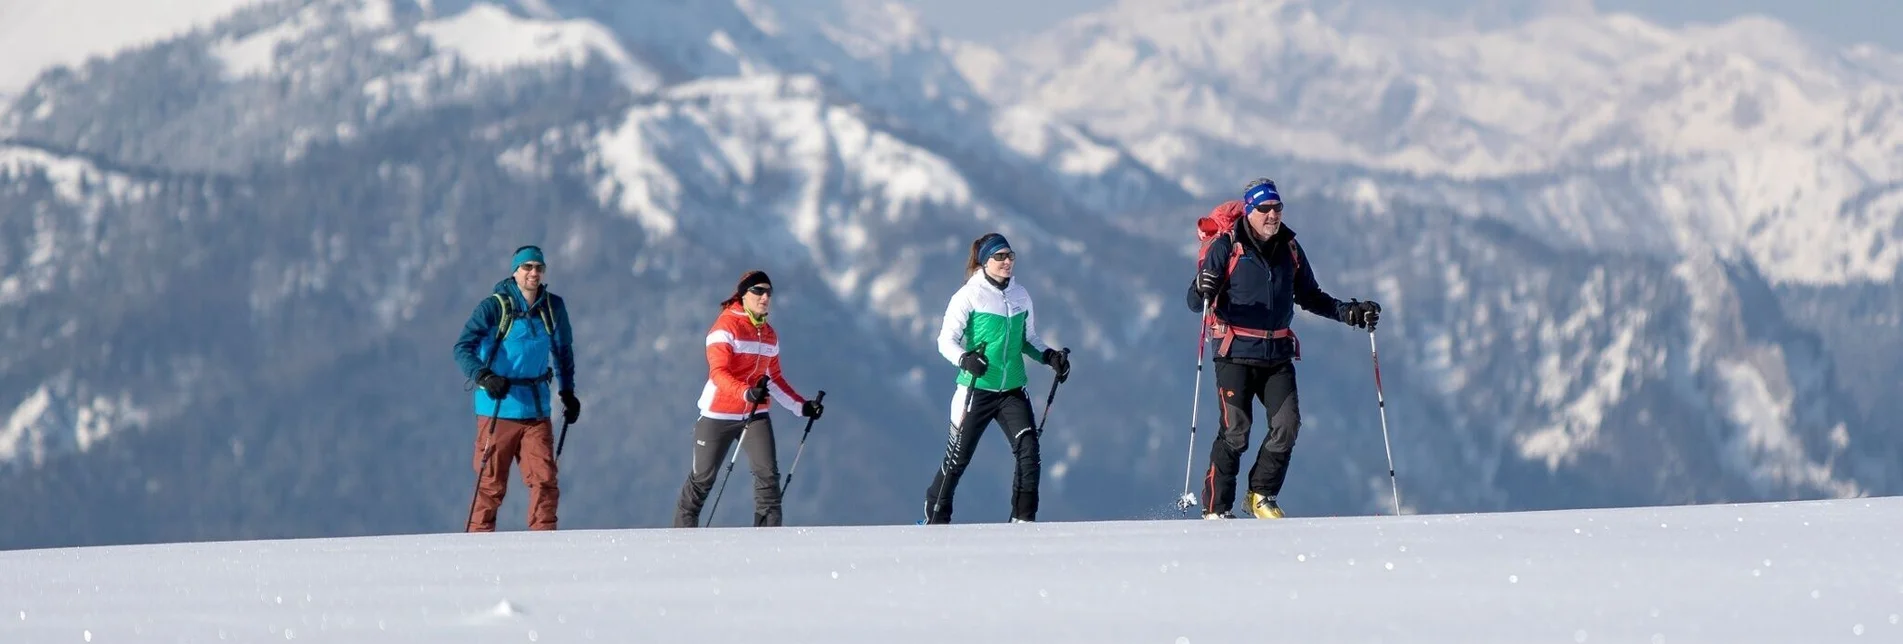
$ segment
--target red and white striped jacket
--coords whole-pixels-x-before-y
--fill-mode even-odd
[[[805,401],[783,377],[778,356],[777,334],[771,326],[763,321],[757,325],[738,303],[727,307],[715,322],[706,338],[706,352],[709,369],[709,377],[699,401],[699,413],[708,419],[743,420],[753,405],[745,400],[745,391],[763,375],[771,377],[768,389],[773,399],[795,413],[799,413]]]

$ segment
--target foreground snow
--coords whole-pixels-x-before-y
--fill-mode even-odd
[[[1246,642],[1255,641],[1768,642],[1903,641],[1903,499],[1885,498],[1817,502],[1500,514],[1209,522],[1173,521],[828,528],[582,531],[549,534],[437,535],[84,548],[0,553],[0,642],[342,641],[347,642],[769,642]]]

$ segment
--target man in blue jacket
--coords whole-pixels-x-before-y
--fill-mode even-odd
[[[1290,328],[1295,307],[1360,328],[1374,329],[1381,308],[1374,301],[1338,301],[1321,289],[1293,231],[1282,225],[1283,204],[1274,183],[1266,178],[1253,181],[1243,191],[1244,214],[1229,231],[1209,241],[1187,298],[1192,311],[1202,311],[1207,302],[1213,340],[1219,343],[1215,353],[1215,379],[1220,403],[1221,433],[1213,445],[1203,490],[1205,520],[1234,518],[1232,511],[1241,453],[1248,447],[1252,418],[1252,397],[1261,400],[1268,420],[1268,435],[1260,447],[1249,476],[1248,506],[1256,518],[1283,518],[1276,498],[1283,486],[1300,423],[1294,361],[1299,358],[1299,344]]]
[[[495,529],[496,513],[503,501],[511,462],[519,462],[529,491],[528,526],[531,530],[556,530],[559,493],[552,425],[551,379],[559,376],[565,424],[577,421],[581,408],[575,392],[572,332],[563,299],[545,288],[546,264],[541,250],[533,245],[518,248],[511,258],[512,276],[495,284],[492,295],[477,304],[453,350],[458,366],[478,387],[474,394],[478,430],[474,457],[479,480],[465,530],[489,532]]]

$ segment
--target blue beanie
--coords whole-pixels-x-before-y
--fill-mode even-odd
[[[512,257],[511,264],[511,272],[515,271],[523,264],[529,262],[536,262],[547,265],[542,252],[537,246],[529,245],[518,248]]]
[[[1247,209],[1252,210],[1261,204],[1269,202],[1280,202],[1281,199],[1273,181],[1265,179],[1258,179],[1245,190],[1244,201]]]
[[[978,255],[978,261],[982,263],[989,260],[990,256],[1002,250],[1010,249],[1010,245],[1006,239],[1002,234],[994,233],[990,235],[990,239],[983,244]]]

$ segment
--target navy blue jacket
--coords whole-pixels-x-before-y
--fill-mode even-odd
[[[1306,254],[1295,240],[1295,233],[1285,225],[1265,243],[1258,242],[1247,228],[1247,217],[1238,217],[1231,232],[1213,240],[1198,269],[1224,274],[1232,252],[1243,253],[1215,302],[1213,311],[1220,320],[1236,327],[1273,331],[1290,328],[1296,305],[1312,313],[1338,321],[1344,320],[1344,304],[1319,288]],[[1262,363],[1293,358],[1296,354],[1295,341],[1289,338],[1267,339],[1236,337],[1228,354],[1215,356],[1219,360]],[[1191,311],[1201,312],[1203,303],[1192,281],[1186,300]]]

